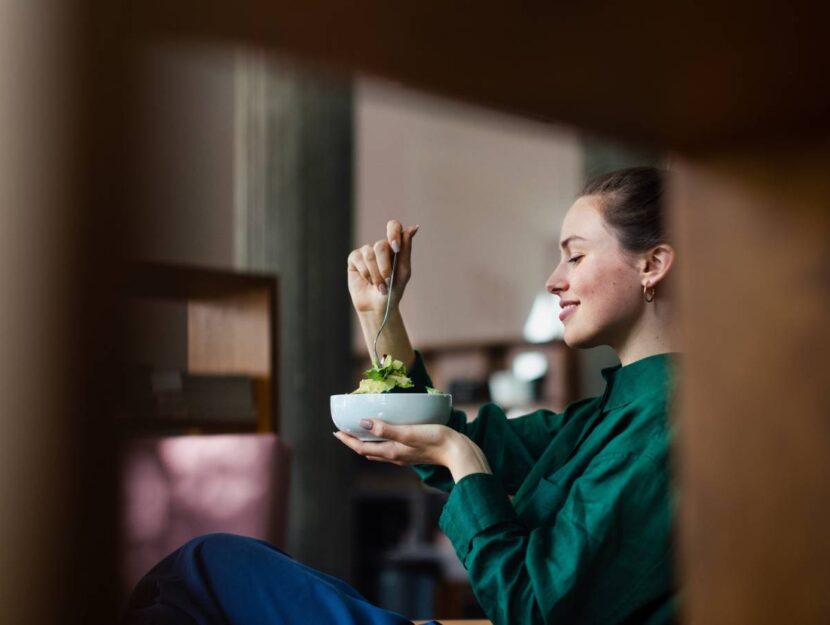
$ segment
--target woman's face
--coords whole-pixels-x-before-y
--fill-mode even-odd
[[[641,314],[643,306],[641,276],[637,258],[623,249],[615,236],[603,220],[599,209],[597,196],[583,196],[576,200],[564,219],[560,241],[561,261],[546,282],[546,290],[560,297],[565,342],[572,347],[586,348],[601,345],[619,346],[625,339]]]

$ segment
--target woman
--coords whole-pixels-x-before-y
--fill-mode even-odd
[[[665,173],[644,166],[611,173],[589,183],[565,216],[561,233],[562,258],[545,285],[560,301],[567,345],[582,348],[610,344],[622,365],[603,370],[607,385],[603,396],[571,403],[561,414],[543,410],[509,421],[498,405],[486,404],[470,424],[461,412],[453,412],[447,425],[393,426],[369,417],[363,425],[388,441],[364,442],[339,432],[334,435],[354,451],[370,459],[412,466],[427,483],[450,492],[440,523],[466,567],[478,601],[495,625],[549,623],[668,623],[675,619],[667,413],[671,384],[673,308],[665,293],[675,254],[663,231],[662,204]],[[142,583],[153,597],[146,607],[172,606],[196,623],[407,623],[405,619],[370,605],[344,584],[309,570],[261,542],[221,535],[193,540],[158,566]],[[390,220],[385,239],[351,252],[348,265],[349,288],[368,346],[374,338],[385,308],[393,251],[399,252],[392,311],[377,349],[407,363],[417,392],[431,383],[419,354],[412,349],[397,305],[411,276],[411,254],[417,226],[407,229]],[[301,586],[318,606],[292,614],[285,603]],[[169,580],[185,580],[178,588]],[[227,620],[209,620],[212,613]]]

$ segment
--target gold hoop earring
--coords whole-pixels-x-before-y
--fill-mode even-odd
[[[654,287],[649,287],[648,285],[644,285],[644,300],[649,303],[653,302],[656,294]]]

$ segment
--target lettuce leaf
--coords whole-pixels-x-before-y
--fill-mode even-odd
[[[412,380],[408,377],[406,369],[402,361],[393,359],[391,355],[384,355],[380,363],[373,362],[373,366],[364,372],[364,378],[360,382],[359,387],[351,393],[354,394],[381,393],[389,392],[395,388],[407,389],[414,386]],[[427,392],[431,394],[441,393],[435,389],[427,386]]]

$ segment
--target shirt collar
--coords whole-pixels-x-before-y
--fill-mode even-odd
[[[625,366],[618,365],[602,369],[601,373],[607,384],[606,389],[607,398],[605,404],[605,410],[617,408],[632,401],[637,397],[657,388],[668,392],[671,384],[671,370],[681,355],[677,351],[649,356],[636,361]]]

